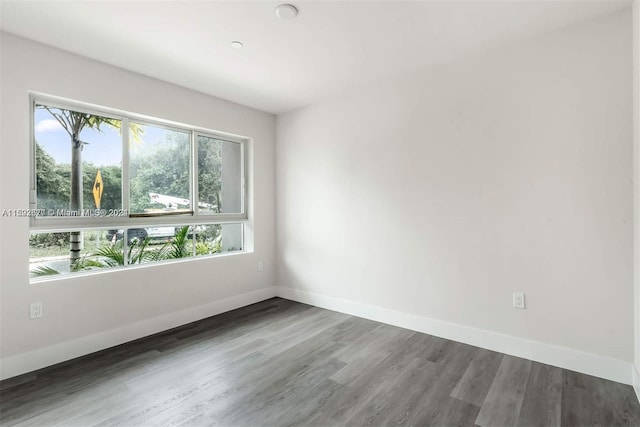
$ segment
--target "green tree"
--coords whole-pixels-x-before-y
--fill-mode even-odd
[[[199,196],[200,202],[215,205],[214,212],[219,213],[221,208],[221,192],[222,184],[221,180],[222,168],[222,142],[206,137],[199,137],[198,144],[198,178]]]
[[[147,208],[162,208],[162,205],[152,206],[149,200],[149,193],[157,193],[174,197],[189,199],[189,158],[188,141],[183,134],[167,134],[166,140],[150,150],[138,153],[130,158],[131,194],[130,203],[132,212],[142,212]],[[215,206],[213,212],[220,212],[221,202],[221,172],[222,142],[206,137],[199,137],[197,158],[198,166],[198,181],[199,201]]]
[[[67,204],[69,200],[69,191],[68,180],[65,180],[64,174],[56,163],[55,159],[43,150],[41,146],[36,142],[35,150],[36,158],[36,168],[37,172],[36,181],[36,187],[38,191],[38,208],[43,209],[54,209]]]
[[[97,167],[91,163],[84,162],[83,167],[83,181],[87,183],[93,183],[99,169],[103,182],[103,186],[104,190],[101,201],[101,209],[120,209],[122,206],[122,174],[121,167],[113,165],[109,166]],[[84,209],[92,209],[96,207],[93,197],[93,185],[83,185],[83,191]]]
[[[83,147],[88,143],[81,140],[81,132],[85,129],[93,129],[102,133],[102,126],[110,126],[119,130],[122,123],[118,120],[91,114],[40,105],[39,108],[44,108],[62,127],[66,131],[70,138],[71,148],[71,163],[70,168],[71,180],[69,200],[69,210],[80,211],[83,207],[83,168],[82,153]],[[70,262],[72,266],[80,259],[81,241],[81,232],[75,231],[70,233]],[[141,141],[142,129],[138,126],[131,124],[131,135],[133,139]]]
[[[189,190],[190,186],[189,167],[189,143],[186,135],[179,133],[174,134],[168,133],[167,139],[153,149],[139,153],[130,159],[130,207],[132,212],[143,212],[147,207],[162,208],[163,205],[152,206],[149,199],[149,193],[157,193],[173,197],[188,199],[190,198]]]

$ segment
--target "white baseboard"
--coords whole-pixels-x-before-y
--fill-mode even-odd
[[[635,390],[635,392],[639,402],[640,402],[640,374],[638,370],[640,367],[638,367],[634,365],[632,368],[633,386]]]
[[[219,300],[203,305],[145,320],[119,328],[80,338],[28,352],[0,359],[0,380],[9,378],[26,373],[121,344],[195,321],[271,298],[275,296],[275,290],[273,286]]]
[[[615,359],[559,346],[535,341],[429,318],[391,310],[376,306],[364,304],[290,288],[278,286],[275,294],[280,297],[392,325],[452,340],[570,370],[626,384],[632,384],[631,367],[630,363]]]

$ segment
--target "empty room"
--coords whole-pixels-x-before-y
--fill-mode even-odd
[[[640,426],[640,0],[226,1],[0,0],[0,426]]]

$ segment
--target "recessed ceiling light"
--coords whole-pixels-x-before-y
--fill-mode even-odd
[[[232,41],[231,44],[232,47],[238,49],[244,48],[243,47],[243,43],[239,41]]]
[[[279,4],[281,5],[277,6],[275,11],[277,16],[282,19],[285,19],[290,20],[295,18],[298,14],[298,9],[294,6],[290,4]]]

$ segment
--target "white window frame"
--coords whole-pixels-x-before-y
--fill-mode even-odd
[[[122,209],[129,212],[129,125],[131,121],[145,125],[155,126],[170,130],[190,133],[190,192],[191,212],[172,213],[149,216],[106,217],[79,216],[65,217],[30,216],[30,231],[73,231],[79,228],[87,229],[106,228],[139,228],[143,225],[150,226],[173,225],[196,225],[206,223],[234,223],[247,221],[247,146],[248,138],[203,128],[116,110],[40,94],[31,94],[31,111],[30,124],[31,156],[30,209],[37,209],[37,201],[34,122],[36,104],[86,113],[121,120],[122,127]],[[199,213],[198,208],[198,168],[197,164],[198,142],[198,135],[240,145],[241,213]]]
[[[249,192],[247,186],[247,148],[250,138],[171,121],[80,102],[38,93],[30,93],[30,138],[31,144],[30,169],[30,209],[37,210],[37,172],[35,152],[35,125],[34,120],[36,105],[45,105],[50,107],[71,110],[121,120],[122,146],[122,207],[129,215],[125,217],[106,217],[84,216],[63,217],[30,216],[30,232],[59,232],[96,229],[119,229],[152,227],[236,223],[243,223],[245,229],[248,221],[247,208],[247,196]],[[191,212],[184,212],[147,216],[131,216],[129,209],[130,182],[129,178],[129,125],[131,121],[141,124],[190,133],[190,192]],[[241,197],[241,213],[198,213],[197,136],[200,135],[225,142],[239,144],[241,153],[240,166],[241,181],[240,185]],[[246,241],[242,247],[248,246]]]

